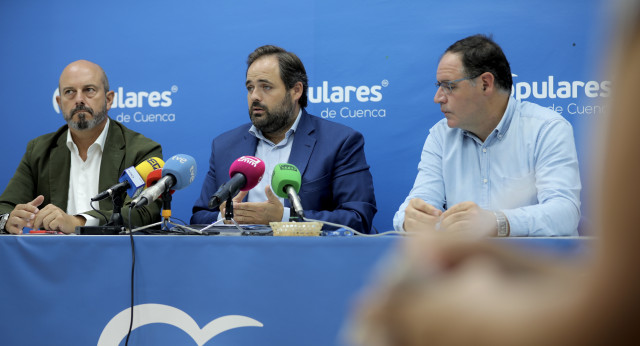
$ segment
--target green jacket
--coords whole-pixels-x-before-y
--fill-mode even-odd
[[[32,140],[28,143],[26,151],[14,175],[0,197],[0,214],[11,212],[17,204],[23,204],[31,201],[39,195],[44,195],[44,201],[40,208],[52,204],[66,211],[68,198],[70,167],[70,151],[66,145],[68,126],[64,125],[55,132],[40,136]],[[150,157],[162,157],[162,149],[159,144],[111,119],[101,162],[98,191],[103,191],[118,183],[122,172],[130,166],[134,166]],[[160,220],[161,201],[157,201],[145,207],[132,210],[131,215],[133,227],[146,225]],[[112,214],[113,204],[110,197],[99,202],[99,209],[109,220]],[[124,219],[125,227],[129,225],[129,211],[127,206],[131,200],[127,195],[121,213]],[[100,220],[101,225],[106,223],[105,219],[98,213],[89,209],[86,213]]]

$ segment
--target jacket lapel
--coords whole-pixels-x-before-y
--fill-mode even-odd
[[[66,144],[67,134],[68,129],[62,133],[58,138],[56,145],[50,152],[49,169],[50,203],[55,205],[66,211],[69,189],[70,167],[70,152]]]
[[[256,151],[258,143],[258,139],[247,131],[243,134],[243,138],[241,142],[234,146],[235,150],[232,155],[231,159],[231,163],[235,161],[238,158],[246,155],[255,156]]]
[[[304,175],[306,169],[312,152],[316,143],[316,139],[314,134],[315,128],[311,121],[310,115],[304,110],[303,111],[301,117],[295,136],[294,141],[289,158],[289,163],[295,165],[299,170],[301,175]]]
[[[110,124],[102,156],[103,155],[100,167],[99,184],[99,191],[103,191],[109,188],[113,185],[117,183],[117,179],[114,180],[114,176],[119,178],[125,167],[121,167],[125,156],[125,142],[123,134],[119,127],[116,124],[114,120],[110,120]],[[111,200],[101,200],[101,208],[111,208],[110,204]],[[109,204],[105,206],[102,206],[103,202]]]

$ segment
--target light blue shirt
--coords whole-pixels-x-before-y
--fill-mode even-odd
[[[459,129],[449,127],[445,118],[432,127],[424,145],[414,186],[394,217],[393,223],[396,230],[403,230],[405,210],[411,198],[419,198],[444,211],[447,207],[466,201],[473,201],[483,209],[503,211],[509,222],[511,236],[578,236],[577,228],[580,217],[580,197],[581,184],[573,131],[570,123],[559,114],[549,109],[524,101],[516,100],[511,97],[504,115],[495,130],[482,142],[475,134]]]

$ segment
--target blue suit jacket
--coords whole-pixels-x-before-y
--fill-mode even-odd
[[[307,218],[321,220],[345,225],[364,233],[370,233],[373,218],[377,210],[374,193],[372,177],[364,154],[364,138],[360,133],[346,126],[316,117],[303,110],[295,135],[288,163],[295,165],[300,171],[302,180],[299,195]],[[255,155],[258,139],[248,132],[252,123],[248,123],[220,135],[213,140],[208,172],[204,182],[200,196],[193,207],[192,224],[204,224],[213,222],[218,218],[219,209],[208,209],[208,201],[220,186],[229,180],[228,172],[231,165],[237,158],[246,155]],[[289,201],[285,199],[285,207],[290,207]]]

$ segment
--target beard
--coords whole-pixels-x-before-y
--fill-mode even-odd
[[[64,114],[64,117],[69,127],[76,130],[87,130],[91,129],[95,127],[103,122],[107,115],[107,106],[105,101],[105,104],[99,112],[95,113],[92,108],[81,104],[71,110],[68,114]],[[73,117],[77,112],[78,121],[73,121]],[[91,119],[87,120],[87,113],[93,117]]]
[[[286,128],[290,123],[294,116],[295,106],[289,93],[286,93],[286,95],[280,104],[272,110],[269,110],[266,105],[262,104],[257,101],[254,101],[249,109],[249,113],[252,124],[264,134],[269,134],[278,132]],[[257,116],[252,113],[251,108],[255,106],[262,108],[264,112],[261,116]]]

